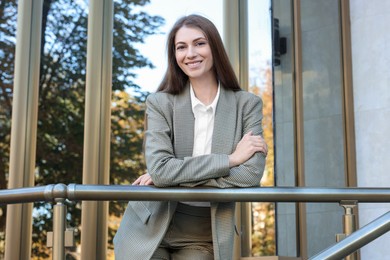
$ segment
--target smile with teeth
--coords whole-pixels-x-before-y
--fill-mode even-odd
[[[192,69],[193,68],[197,68],[201,63],[201,61],[197,61],[195,62],[191,62],[187,63],[187,66]]]

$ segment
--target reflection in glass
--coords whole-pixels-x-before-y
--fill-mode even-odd
[[[304,146],[305,168],[305,180],[306,186],[325,187],[344,187],[345,183],[344,170],[345,161],[344,156],[343,118],[342,97],[342,84],[340,39],[339,0],[318,1],[302,0],[301,5],[302,53],[302,72],[303,94],[304,128],[305,141]],[[334,243],[334,235],[342,230],[342,212],[337,204],[312,203],[307,205],[307,231],[308,255],[312,256]]]
[[[17,15],[17,1],[1,1],[0,4],[0,190],[6,189],[8,185],[9,163],[10,151],[12,102],[13,97],[14,73],[15,46],[16,42],[16,33],[17,23],[16,19]],[[6,213],[6,205],[0,205],[0,259],[2,259],[4,255],[4,248]]]
[[[248,38],[249,85],[249,91],[262,97],[263,103],[263,134],[269,148],[269,151],[266,160],[266,166],[261,183],[262,186],[274,186],[274,151],[273,106],[272,69],[272,50],[271,21],[271,2],[268,0],[256,1],[248,1]],[[259,256],[275,255],[275,214],[274,203],[264,203],[252,202],[252,256]]]
[[[295,177],[297,173],[295,171],[294,124],[293,89],[294,85],[293,78],[293,45],[292,47],[293,37],[292,10],[290,1],[280,0],[273,0],[273,19],[277,19],[279,23],[279,36],[286,38],[287,50],[285,54],[280,56],[280,65],[274,64],[274,101],[275,139],[275,148],[276,152],[275,159],[275,182],[277,186],[296,186]],[[298,255],[297,226],[296,227],[297,217],[297,212],[295,203],[277,203],[276,207],[277,245],[277,255],[284,256],[294,257]]]
[[[112,84],[111,113],[111,133],[110,156],[110,184],[130,184],[146,171],[143,153],[144,119],[144,112],[145,108],[144,103],[148,92],[143,89],[137,83],[137,74],[140,69],[151,69],[155,66],[148,57],[139,50],[139,46],[150,36],[160,33],[160,28],[164,23],[164,19],[157,15],[151,15],[146,10],[149,1],[130,1],[114,0],[114,7],[113,45],[112,60],[113,65]],[[109,215],[108,222],[109,230],[108,259],[114,259],[113,250],[112,239],[118,227],[123,213],[127,204],[113,201],[109,205]],[[165,46],[165,42],[160,42],[159,46]],[[156,43],[148,48],[152,49],[156,47]],[[152,73],[148,77],[153,77]]]
[[[37,137],[36,163],[35,180],[37,185],[45,185],[53,183],[82,183],[83,144],[84,130],[84,108],[86,61],[88,7],[84,1],[61,0],[57,1],[45,0],[43,4],[42,21],[41,54],[39,88],[38,126]],[[52,230],[52,218],[51,211],[52,205],[44,202],[36,202],[33,214],[33,236],[32,257],[48,257],[52,252],[45,246],[46,236],[46,231]],[[68,226],[79,228],[80,220],[80,204],[69,204],[68,209]]]

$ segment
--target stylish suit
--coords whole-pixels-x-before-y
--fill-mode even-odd
[[[208,186],[220,188],[258,186],[264,170],[265,159],[263,154],[257,153],[243,164],[229,169],[229,162],[228,155],[234,151],[237,144],[245,133],[252,131],[254,135],[262,135],[262,102],[259,97],[244,91],[235,92],[221,88],[215,115],[211,154],[192,158],[194,129],[194,118],[191,106],[189,86],[180,94],[174,95],[160,92],[149,95],[146,102],[146,111],[148,128],[145,134],[145,155],[148,172],[151,176],[155,186],[159,187],[176,186],[192,187],[197,186]],[[136,260],[149,259],[159,245],[168,227],[178,202],[138,201],[130,201],[125,212],[120,227],[114,239],[116,259],[132,259]],[[216,260],[232,259],[233,255],[234,225],[234,202],[222,203],[211,202],[211,214],[214,254]]]

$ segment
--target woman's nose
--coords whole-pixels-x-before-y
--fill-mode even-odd
[[[187,52],[187,56],[188,58],[192,58],[196,56],[197,54],[195,49],[193,48],[195,47],[190,46],[189,48],[188,46]]]

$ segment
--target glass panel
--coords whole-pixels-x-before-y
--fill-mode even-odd
[[[250,0],[248,3],[248,51],[249,73],[249,91],[262,97],[263,103],[263,123],[264,137],[269,147],[269,151],[266,160],[266,168],[261,183],[262,186],[274,186],[274,147],[273,110],[272,67],[272,46],[270,0]],[[264,203],[252,202],[252,209],[253,227],[252,234],[252,256],[262,256],[275,255],[275,226],[274,203]]]
[[[274,82],[274,97],[275,145],[275,182],[277,186],[296,186],[295,177],[295,159],[294,138],[293,89],[294,85],[293,78],[293,70],[292,66],[293,62],[293,40],[292,13],[291,1],[279,0],[273,0],[274,42],[274,46],[279,46],[279,57],[276,51],[273,64]],[[277,203],[276,209],[277,241],[277,255],[294,257],[298,255],[297,249],[298,245],[297,238],[297,228],[296,224],[297,220],[296,216],[297,212],[295,203]],[[283,51],[284,42],[286,47],[286,52]]]
[[[344,168],[345,163],[344,152],[343,123],[341,58],[340,41],[339,0],[333,0],[321,1],[301,0],[302,59],[304,128],[305,178],[306,186],[325,187],[344,187],[345,183]],[[310,256],[321,251],[335,242],[335,235],[342,230],[342,210],[338,205],[313,203],[307,205],[307,232],[308,254]]]
[[[157,15],[152,15],[147,9],[147,1],[128,1],[114,0],[114,7],[113,53],[113,68],[112,85],[113,89],[111,115],[111,128],[112,134],[110,150],[110,184],[130,184],[140,175],[146,171],[142,148],[143,142],[144,114],[144,103],[147,93],[143,87],[145,83],[149,87],[153,87],[143,80],[141,85],[137,80],[138,72],[147,69],[152,70],[154,65],[148,56],[140,51],[140,46],[155,35],[159,35],[160,29],[164,22],[163,18]],[[113,201],[109,205],[109,235],[108,258],[114,259],[112,239],[119,226],[121,218],[127,204]],[[157,44],[152,42],[147,48],[149,51],[166,45],[162,41]],[[152,80],[157,78],[152,72],[147,76]]]
[[[36,185],[43,185],[55,183],[82,183],[83,146],[84,128],[84,106],[85,86],[88,7],[84,1],[60,0],[56,1],[45,0],[43,5],[42,22],[42,38],[39,95],[38,122],[36,159]],[[46,231],[52,230],[51,204],[40,202],[35,204],[33,215],[33,236],[32,257],[47,257],[51,251],[46,246]],[[78,228],[80,223],[80,204],[69,203],[68,208],[68,226]]]
[[[10,147],[11,122],[12,106],[13,93],[14,75],[14,64],[16,39],[17,17],[17,1],[1,1],[0,4],[0,190],[7,188],[8,184]],[[5,223],[6,221],[6,205],[0,205],[0,259],[3,259],[4,255]]]
[[[178,18],[184,15],[195,13],[206,16],[214,22],[222,35],[222,0],[214,1],[205,0],[183,1],[171,0],[157,1],[130,1],[114,0],[113,77],[112,115],[111,126],[112,131],[110,184],[128,184],[133,182],[137,177],[145,172],[145,164],[142,152],[144,108],[144,102],[147,95],[156,90],[166,70],[166,38],[169,31]],[[109,215],[109,257],[113,256],[112,238],[119,226],[120,219],[125,209],[126,203],[111,202]]]

